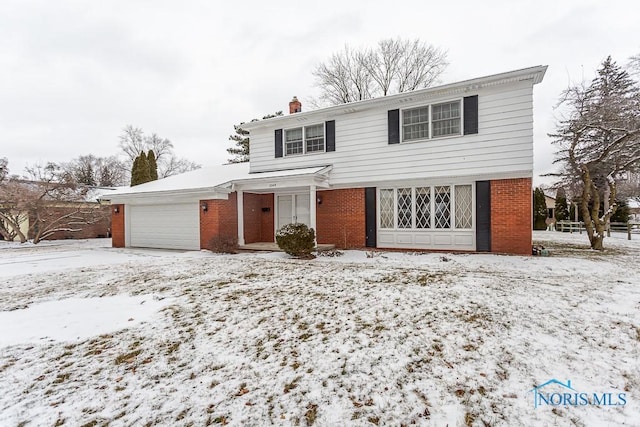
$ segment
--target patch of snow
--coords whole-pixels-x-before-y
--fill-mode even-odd
[[[129,296],[125,295],[97,298],[71,298],[40,303],[21,309],[10,311],[0,311],[0,347],[26,343],[41,343],[53,341],[79,341],[102,334],[116,331],[128,327],[133,327],[149,319],[160,309],[168,304],[168,300],[157,301],[150,295]]]
[[[36,424],[185,425],[369,425],[636,425],[640,417],[640,236],[604,238],[605,252],[591,250],[585,233],[534,232],[534,242],[549,249],[550,257],[368,251],[344,251],[343,257],[320,257],[310,261],[295,260],[282,253],[220,255],[207,252],[179,252],[104,248],[83,242],[0,249],[0,262],[20,256],[41,258],[26,273],[0,277],[0,313],[10,313],[25,307],[117,297],[162,298],[169,303],[133,327],[110,328],[108,333],[82,334],[83,324],[68,324],[73,341],[49,341],[0,347],[0,425]],[[578,391],[625,392],[628,404],[623,407],[534,407],[530,389],[553,378],[571,382]],[[135,319],[147,303],[122,311]],[[16,324],[11,334],[33,333],[29,326]],[[52,271],[50,266],[74,258],[65,269]],[[101,255],[102,264],[96,262],[95,251]]]

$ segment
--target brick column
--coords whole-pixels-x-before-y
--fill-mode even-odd
[[[527,178],[496,180],[491,181],[491,252],[525,255],[531,255],[532,237],[532,178]]]

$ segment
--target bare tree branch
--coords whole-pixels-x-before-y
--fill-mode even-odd
[[[328,61],[319,65],[314,69],[313,74],[316,79],[316,86],[321,89],[321,100],[330,105],[335,105],[428,87],[434,84],[447,67],[446,51],[418,40],[386,39],[380,41],[375,49],[355,50],[347,45],[341,52],[334,53]]]

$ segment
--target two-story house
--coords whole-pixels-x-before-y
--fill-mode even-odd
[[[532,240],[533,86],[542,81],[547,66],[529,68],[410,92],[304,112],[296,97],[290,102],[290,115],[245,124],[244,129],[250,131],[250,162],[207,168],[133,187],[111,195],[113,245],[189,249],[206,248],[209,240],[215,235],[236,236],[240,245],[256,242],[273,242],[276,230],[286,223],[302,222],[315,229],[318,243],[344,248],[381,248],[489,252],[530,254]]]

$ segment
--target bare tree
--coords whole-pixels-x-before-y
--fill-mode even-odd
[[[178,158],[173,151],[173,144],[169,139],[163,138],[154,133],[149,136],[145,136],[142,129],[127,124],[119,138],[119,145],[126,157],[125,161],[123,165],[126,176],[129,176],[134,160],[142,152],[148,153],[151,149],[155,155],[158,168],[158,176],[162,178],[200,168],[200,165],[185,158]]]
[[[629,61],[629,65],[630,73],[638,75],[640,75],[640,52],[639,54],[632,56]]]
[[[79,232],[86,226],[101,221],[107,214],[96,204],[86,204],[84,198],[88,188],[64,181],[63,174],[57,165],[50,163],[45,166],[39,165],[27,168],[28,179],[20,179],[13,177],[0,183],[0,218],[8,229],[24,243],[30,235],[34,244],[58,232]],[[21,224],[28,219],[29,224],[28,233],[23,233]]]
[[[142,129],[134,127],[131,125],[126,125],[119,137],[119,145],[131,164],[141,151],[147,151],[144,142],[144,137]]]
[[[202,166],[185,158],[179,158],[173,155],[162,162],[162,168],[159,167],[158,174],[159,178],[164,178],[186,172],[198,169]]]
[[[23,208],[21,200],[25,195],[24,190],[16,178],[10,178],[0,182],[0,233],[6,241],[13,241],[17,236],[22,244],[27,241],[27,235],[23,230],[23,226],[28,220],[28,213]]]
[[[4,181],[6,179],[9,174],[8,163],[8,159],[6,158],[0,158],[0,182]]]
[[[589,85],[584,84],[571,86],[564,92],[561,104],[568,108],[569,115],[558,123],[556,133],[550,135],[558,147],[555,162],[560,164],[562,168],[560,176],[565,187],[574,189],[580,201],[580,208],[592,249],[602,250],[606,227],[611,217],[617,209],[617,194],[618,184],[624,174],[640,170],[640,89],[637,83],[609,57],[602,64],[597,76]]]
[[[116,156],[104,157],[98,157],[91,154],[77,157],[69,162],[60,164],[63,181],[93,186],[101,186],[106,187],[123,186],[128,184],[128,178],[125,172],[124,164]]]
[[[618,186],[618,193],[621,199],[634,199],[640,202],[640,173],[627,173],[622,175],[622,179]]]
[[[447,67],[446,51],[418,40],[384,39],[373,49],[356,50],[346,45],[343,51],[333,54],[328,61],[317,66],[313,72],[317,85],[321,90],[321,102],[334,105],[414,90],[427,87],[434,84]]]

